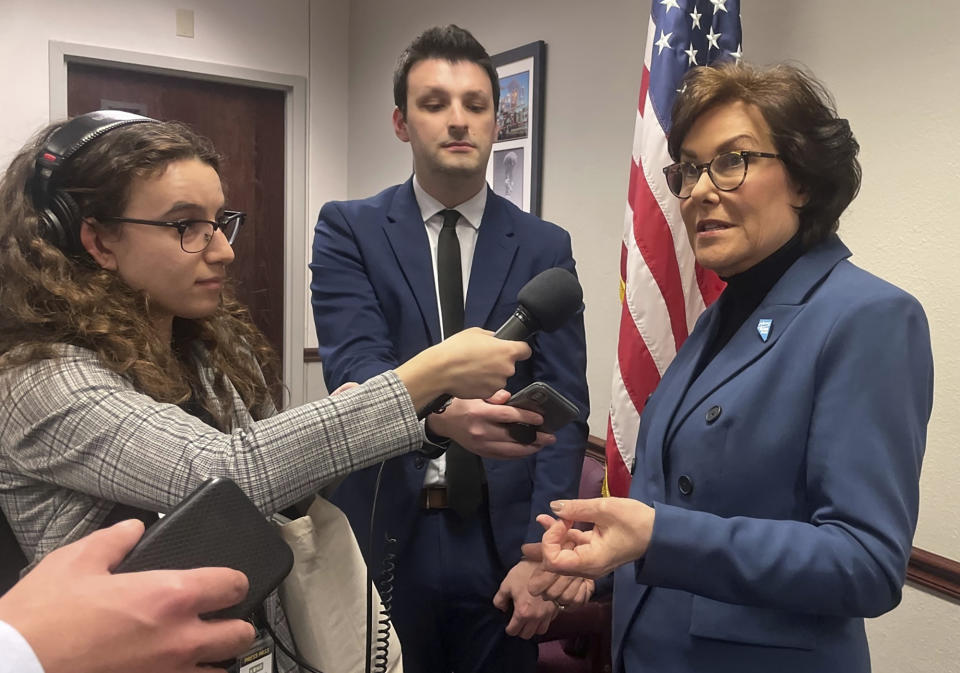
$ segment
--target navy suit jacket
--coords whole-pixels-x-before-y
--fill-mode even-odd
[[[848,250],[834,235],[795,261],[728,343],[692,382],[691,378],[717,327],[717,303],[703,314],[643,411],[630,496],[655,507],[654,529],[646,557],[616,570],[614,609],[614,658],[617,671],[865,673],[871,669],[862,618],[879,615],[898,605],[917,519],[920,470],[932,400],[933,374],[928,325],[921,306],[912,296],[850,264]],[[759,321],[772,319],[767,341],[760,338]]]
[[[347,381],[364,381],[403,362],[440,340],[440,325],[429,242],[412,186],[412,179],[368,199],[327,203],[321,210],[315,230],[312,268],[312,301],[326,385],[331,390]],[[585,374],[585,344],[582,309],[558,331],[538,334],[532,339],[533,357],[520,363],[506,387],[513,393],[533,381],[545,381],[580,407],[580,419],[557,432],[557,442],[534,455],[517,460],[483,460],[488,479],[489,511],[499,557],[508,569],[520,559],[520,544],[541,539],[543,530],[534,520],[538,513],[549,513],[550,500],[576,496],[585,446],[588,402]],[[522,211],[489,190],[478,234],[465,303],[464,325],[496,330],[515,311],[517,292],[536,274],[555,265],[575,272],[569,235],[565,230]],[[382,540],[388,531],[402,546],[419,508],[418,497],[423,485],[426,461],[421,455],[409,454],[387,462],[382,479],[374,540]],[[331,498],[347,515],[363,548],[367,541],[376,467],[348,476]],[[379,570],[382,550],[376,543],[368,562]]]

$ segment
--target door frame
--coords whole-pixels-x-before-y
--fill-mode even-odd
[[[49,104],[51,121],[67,117],[67,78],[68,64],[77,63],[231,84],[283,91],[285,96],[284,256],[284,280],[283,295],[284,323],[282,372],[285,385],[285,405],[296,405],[306,402],[306,380],[302,357],[305,345],[306,268],[305,243],[307,239],[307,166],[306,162],[308,81],[303,77],[234,66],[90,45],[50,40],[49,45]]]

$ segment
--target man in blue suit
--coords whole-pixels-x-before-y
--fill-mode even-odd
[[[364,380],[389,369],[461,327],[499,328],[515,310],[518,291],[536,274],[555,265],[574,271],[570,237],[563,229],[524,212],[491,191],[485,183],[486,166],[497,132],[498,78],[486,52],[468,31],[451,26],[426,30],[402,54],[394,75],[394,132],[412,147],[415,177],[365,200],[326,203],[319,214],[313,250],[311,289],[320,351],[327,388]],[[526,583],[535,563],[521,559],[520,544],[539,540],[542,532],[534,518],[554,499],[572,497],[577,493],[586,435],[587,397],[582,310],[558,331],[533,337],[533,358],[519,364],[507,387],[512,393],[534,381],[545,381],[580,407],[580,418],[557,432],[555,444],[535,453],[554,438],[543,433],[520,439],[531,446],[529,456],[514,460],[495,459],[519,447],[507,425],[531,420],[529,413],[503,405],[510,395],[503,391],[487,402],[458,400],[426,419],[427,438],[440,446],[451,445],[446,455],[432,461],[410,455],[384,464],[371,548],[364,551],[391,605],[391,617],[402,643],[404,668],[409,672],[534,671],[536,659],[535,635],[544,632],[559,606],[529,595]],[[368,469],[345,479],[331,498],[348,516],[362,547],[366,547],[378,470]],[[446,457],[466,455],[460,447],[485,457],[477,468],[478,502],[450,509],[456,489],[448,490]],[[449,309],[449,261],[438,263],[453,229],[458,261],[456,307]],[[463,318],[451,323],[451,314],[461,312]]]

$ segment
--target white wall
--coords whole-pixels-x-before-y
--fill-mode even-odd
[[[308,164],[311,170],[308,185],[309,196],[304,257],[309,263],[315,218],[325,201],[347,199],[347,141],[349,88],[348,83],[348,40],[349,0],[311,0],[310,33],[310,135]],[[304,364],[304,401],[320,399],[327,393],[322,377],[321,364]],[[305,290],[305,347],[315,349],[317,341],[309,299],[309,292]],[[309,284],[310,275],[307,271],[306,278]]]
[[[862,192],[841,223],[841,235],[855,253],[854,262],[909,290],[923,302],[930,320],[936,364],[936,396],[922,483],[922,511],[915,544],[944,555],[960,559],[959,499],[953,490],[960,472],[960,458],[951,441],[960,434],[956,409],[960,401],[960,353],[955,345],[954,330],[960,328],[954,266],[960,252],[960,215],[952,203],[960,148],[960,73],[953,56],[960,10],[953,0],[903,5],[862,0],[744,1],[742,12],[746,58],[760,63],[791,59],[807,63],[835,94],[841,114],[848,116],[863,147],[864,178]],[[349,195],[364,197],[409,175],[410,151],[393,137],[389,122],[392,101],[390,77],[396,56],[415,34],[433,24],[456,23],[471,30],[492,54],[542,38],[548,44],[543,199],[543,216],[570,230],[585,292],[592,433],[604,434],[617,329],[617,271],[636,102],[650,2],[603,0],[590,3],[568,0],[493,0],[471,4],[431,0],[389,3],[378,0],[352,0],[350,14]],[[900,608],[868,625],[877,673],[946,670],[960,660],[958,605],[908,586]]]
[[[27,137],[49,121],[48,66],[48,40],[71,42],[238,66],[292,75],[307,76],[309,25],[306,20],[308,0],[281,0],[269,4],[250,0],[192,0],[185,2],[174,0],[106,0],[79,2],[68,0],[49,0],[42,2],[27,0],[0,0],[0,79],[5,104],[0,109],[0,164],[6,166],[11,154],[23,144]],[[176,37],[175,10],[180,6],[195,11],[195,39]]]

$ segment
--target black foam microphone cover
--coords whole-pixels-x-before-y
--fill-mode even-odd
[[[554,267],[540,273],[525,284],[518,293],[518,306],[514,313],[495,334],[498,338],[509,340],[525,340],[537,331],[551,332],[557,329],[576,313],[582,302],[582,289],[577,279],[571,272],[559,267]]]

